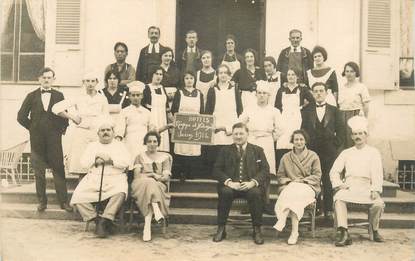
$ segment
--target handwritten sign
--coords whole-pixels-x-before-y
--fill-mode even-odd
[[[213,144],[215,124],[215,120],[214,116],[210,115],[191,114],[179,113],[175,113],[174,126],[172,137],[172,142],[178,143],[199,144],[206,145]]]

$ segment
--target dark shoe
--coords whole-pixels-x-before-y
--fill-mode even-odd
[[[378,242],[385,242],[384,238],[380,235],[378,231],[373,231],[373,241]]]
[[[214,243],[215,242],[219,242],[226,238],[226,235],[225,226],[220,226],[222,225],[218,226],[218,228],[217,232],[213,238]]]
[[[100,217],[99,216],[97,225],[96,227],[95,234],[100,238],[104,238],[108,236],[107,225],[107,219],[105,218]]]
[[[340,227],[339,229],[340,233],[338,238],[337,239],[335,243],[335,246],[340,247],[353,244],[352,243],[352,241],[348,232],[346,228]]]
[[[40,212],[44,212],[47,208],[47,204],[43,203],[40,203],[37,207],[37,211]]]
[[[264,239],[262,237],[261,228],[259,226],[255,226],[253,230],[253,239],[255,243],[256,244],[261,245],[259,244],[264,244]]]
[[[65,210],[67,212],[73,212],[73,208],[67,203],[64,203],[60,205],[60,208]]]

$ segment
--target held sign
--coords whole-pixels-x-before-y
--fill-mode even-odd
[[[209,145],[213,144],[215,125],[215,120],[214,116],[210,115],[192,114],[180,113],[176,113],[174,117],[174,127],[172,135],[172,142],[177,143],[198,144],[205,145]]]

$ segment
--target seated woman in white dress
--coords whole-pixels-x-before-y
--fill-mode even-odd
[[[282,157],[277,174],[278,183],[282,186],[281,191],[275,206],[275,210],[278,220],[274,227],[277,231],[282,231],[286,224],[287,216],[291,217],[292,230],[287,244],[296,244],[298,239],[298,229],[299,223],[304,213],[304,208],[315,200],[316,195],[320,192],[321,169],[319,157],[316,153],[306,148],[306,144],[308,140],[308,134],[302,130],[295,130],[291,137],[291,141],[294,145],[293,150]]]
[[[144,143],[147,147],[146,151],[140,154],[135,158],[134,167],[134,179],[131,185],[132,191],[132,197],[135,198],[137,206],[145,219],[143,234],[143,241],[151,241],[151,223],[153,216],[156,221],[163,224],[164,229],[166,225],[165,219],[168,217],[168,209],[170,201],[170,196],[168,193],[168,182],[170,178],[172,161],[171,156],[167,153],[158,151],[158,148],[161,142],[161,138],[158,132],[149,131],[144,138]]]

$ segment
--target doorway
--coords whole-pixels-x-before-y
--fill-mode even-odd
[[[198,34],[198,47],[204,50],[211,50],[214,56],[214,64],[218,63],[225,51],[225,38],[227,34],[233,34],[237,40],[237,52],[241,54],[246,48],[252,48],[258,52],[259,56],[259,62],[261,62],[265,54],[265,12],[266,0],[177,0],[176,29],[176,57],[180,57],[182,52],[185,47],[185,33],[189,30],[195,30]]]

